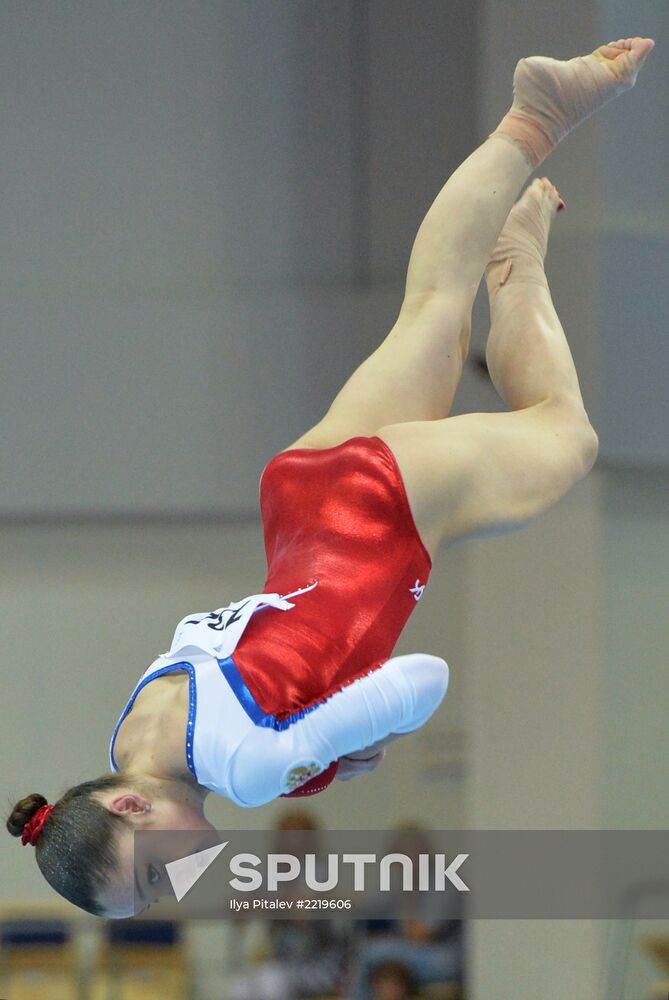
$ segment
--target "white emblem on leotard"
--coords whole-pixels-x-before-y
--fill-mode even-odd
[[[211,612],[195,613],[186,616],[177,626],[170,650],[161,656],[171,659],[190,649],[206,652],[220,659],[225,659],[233,652],[252,616],[258,611],[266,607],[272,607],[286,612],[296,606],[287,599],[307,592],[317,585],[318,581],[314,580],[311,584],[283,597],[276,593],[252,595]]]
[[[422,596],[426,585],[420,585],[420,581],[417,579],[413,588],[409,588],[414,597],[415,601],[418,602]]]
[[[324,765],[319,761],[313,760],[300,760],[292,765],[283,775],[281,781],[281,786],[284,794],[294,791],[310,780],[325,769]]]

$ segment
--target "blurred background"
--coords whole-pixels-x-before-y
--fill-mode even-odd
[[[0,357],[0,603],[3,624],[2,793],[8,804],[35,790],[53,799],[73,783],[105,773],[111,731],[139,675],[165,647],[182,615],[219,606],[259,590],[266,575],[257,486],[264,464],[321,418],[341,385],[393,326],[401,304],[409,255],[419,224],[450,173],[492,131],[509,106],[516,60],[532,53],[567,58],[626,35],[651,36],[657,43],[636,87],[573,133],[540,169],[557,185],[568,207],[553,227],[546,267],[553,297],[572,349],[601,452],[596,469],[541,520],[516,535],[459,545],[443,554],[395,652],[428,651],[444,657],[452,668],[449,695],[428,727],[402,743],[372,776],[333,786],[286,820],[283,801],[247,813],[211,795],[207,815],[222,829],[311,823],[329,828],[434,828],[666,828],[669,821],[666,756],[669,526],[669,429],[666,299],[669,280],[669,7],[665,0],[504,0],[65,0],[0,3]],[[265,925],[156,927],[153,943],[61,910],[30,856],[6,837],[1,854],[0,994],[13,1000],[76,995],[121,998],[294,1000],[315,995],[398,1000],[413,996],[513,1000],[667,997],[666,926],[575,921],[474,921],[459,928],[335,928],[326,940],[298,939],[298,965],[331,953],[332,982],[286,986],[275,960],[293,953]],[[504,408],[479,365],[489,322],[484,286],[475,304],[471,355],[452,412]],[[41,937],[21,923],[37,913],[45,923]],[[140,970],[123,979],[118,962]]]

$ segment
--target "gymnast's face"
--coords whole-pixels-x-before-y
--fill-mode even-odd
[[[170,851],[170,838],[156,838],[148,850],[136,851],[134,833],[142,831],[185,831],[179,838],[179,848],[181,857],[213,845],[211,833],[216,829],[203,816],[191,807],[165,798],[149,799],[130,791],[112,793],[106,797],[105,805],[112,811],[126,816],[130,825],[118,833],[115,845],[118,859],[116,875],[98,896],[98,902],[104,909],[104,916],[111,918],[131,917],[144,911],[163,896],[175,898],[165,865],[169,861],[175,860],[173,843],[169,856],[163,856],[164,851]]]

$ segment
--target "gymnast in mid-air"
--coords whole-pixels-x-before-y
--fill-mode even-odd
[[[110,773],[69,789],[54,803],[35,793],[18,802],[6,823],[10,832],[35,848],[38,866],[53,889],[82,909],[106,917],[130,916],[171,890],[161,858],[135,866],[132,834],[147,830],[214,831],[203,810],[211,790],[242,807],[260,806],[280,796],[319,793],[336,777],[344,780],[373,770],[383,758],[386,744],[425,725],[447,692],[448,666],[440,657],[426,654],[391,656],[399,635],[424,592],[437,550],[463,539],[497,535],[524,527],[557,502],[595,463],[599,441],[586,412],[570,350],[551,298],[544,265],[550,226],[565,203],[547,177],[537,178],[519,195],[528,178],[570,131],[617,95],[631,88],[655,42],[637,36],[602,45],[589,54],[563,61],[539,55],[519,60],[514,72],[512,105],[497,127],[456,170],[435,199],[419,229],[410,256],[405,294],[395,325],[374,353],[353,373],[319,423],[266,464],[258,487],[268,571],[263,591],[210,612],[187,614],[177,627],[170,647],[143,672],[114,730],[109,749]],[[509,411],[448,416],[469,346],[472,307],[482,275],[486,281],[492,320],[485,355],[490,377]]]

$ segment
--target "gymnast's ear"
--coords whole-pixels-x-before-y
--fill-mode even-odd
[[[112,813],[131,821],[138,816],[151,812],[152,802],[142,794],[127,788],[110,791],[104,796],[99,797],[103,805]]]

